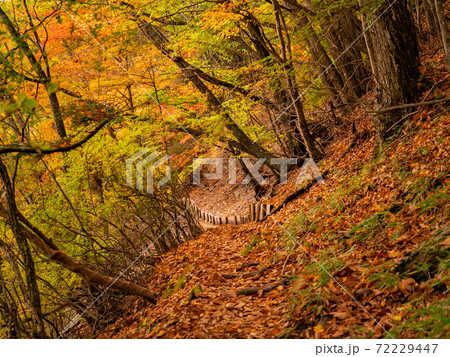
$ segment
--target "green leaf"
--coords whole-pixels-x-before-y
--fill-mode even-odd
[[[15,102],[11,102],[7,101],[0,105],[0,111],[7,113],[13,113],[17,111],[18,107],[16,103]]]
[[[27,98],[26,94],[22,93],[20,93],[16,96],[18,97],[17,101],[17,104],[20,108],[23,104],[27,99]]]
[[[57,90],[58,89],[56,84],[55,83],[51,83],[47,86],[47,90],[49,94],[55,93]]]
[[[22,106],[27,109],[30,110],[31,110],[36,107],[36,100],[33,98],[27,98],[24,102]]]

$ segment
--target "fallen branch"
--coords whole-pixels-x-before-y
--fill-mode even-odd
[[[396,110],[409,108],[427,105],[438,104],[436,103],[446,102],[450,101],[450,98],[444,98],[440,99],[416,103],[410,103],[391,107],[375,111],[367,111],[371,113],[381,114]]]
[[[285,268],[288,262],[291,255],[298,246],[298,245],[299,244],[295,243],[289,253],[284,263],[282,268],[281,275],[283,275],[284,274]]]
[[[245,268],[259,265],[258,261],[253,263],[246,263],[237,268],[236,267],[236,271],[240,271],[244,269]]]
[[[221,274],[222,277],[226,279],[233,279],[239,277],[238,275],[232,274]]]
[[[298,197],[299,196],[309,191],[317,181],[314,177],[306,186],[296,191],[285,198],[282,203],[278,206],[272,211],[271,211],[269,215],[260,220],[260,222],[264,222],[267,218],[278,212],[285,207],[286,204],[292,201]],[[329,170],[327,170],[320,175],[323,177],[325,177],[329,174]]]
[[[262,266],[264,267],[255,272],[251,272],[243,274],[242,277],[246,278],[251,277],[258,277],[264,274],[268,269],[266,266]]]
[[[285,286],[289,284],[289,280],[288,279],[284,279],[276,283],[270,284],[260,287],[252,287],[239,289],[236,291],[236,295],[251,295],[259,293],[260,291],[263,293],[270,292],[270,291],[275,289],[280,286]]]

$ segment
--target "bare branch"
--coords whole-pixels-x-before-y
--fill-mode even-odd
[[[113,119],[109,118],[99,124],[85,137],[79,141],[73,144],[66,146],[56,146],[44,147],[41,145],[33,144],[25,146],[6,146],[0,147],[0,154],[15,153],[24,153],[39,154],[44,155],[51,154],[59,152],[68,152],[79,147],[84,144],[89,140],[97,133],[107,124]]]
[[[421,106],[430,105],[450,101],[450,97],[446,97],[448,98],[444,98],[430,101],[415,103],[410,103],[391,107],[376,111],[369,111],[367,112],[379,114],[386,113],[392,111],[401,109],[410,108]]]

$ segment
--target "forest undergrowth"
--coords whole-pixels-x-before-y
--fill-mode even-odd
[[[321,170],[331,169],[323,185],[316,184],[307,192],[265,221],[236,226],[227,225],[208,229],[205,233],[163,256],[148,275],[148,285],[162,296],[156,305],[145,305],[140,299],[128,298],[129,313],[108,327],[100,337],[115,338],[287,338],[449,338],[449,273],[448,256],[450,243],[449,210],[449,152],[450,116],[441,108],[421,108],[406,125],[398,137],[385,145],[384,153],[374,157],[374,142],[372,125],[361,110],[355,110],[348,119],[356,123],[356,134],[335,142],[326,150],[331,153],[319,166]],[[277,194],[267,202],[277,205],[295,189],[295,173],[291,173],[289,182],[279,187]],[[434,253],[409,261],[408,253],[430,241],[437,242]],[[448,83],[434,90],[445,93],[448,89]],[[88,328],[80,333],[90,334]]]

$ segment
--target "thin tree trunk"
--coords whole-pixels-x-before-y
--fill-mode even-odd
[[[25,139],[26,141],[30,141],[30,135],[29,130],[27,127],[27,120],[24,120],[22,113],[18,112],[14,114],[14,116],[21,132],[21,137],[20,135],[21,140]]]
[[[255,49],[258,58],[264,67],[266,74],[269,78],[268,82],[275,101],[276,111],[279,113],[276,120],[281,122],[286,136],[285,143],[290,155],[295,155],[299,156],[305,153],[305,148],[303,144],[301,135],[295,123],[296,116],[294,111],[290,107],[291,102],[289,92],[285,85],[283,85],[279,75],[275,68],[273,59],[279,57],[272,51],[272,46],[264,35],[261,27],[256,18],[247,12],[244,16],[246,26]]]
[[[255,178],[245,164],[241,158],[238,158],[240,166],[244,172],[244,174],[249,176],[250,178],[250,184],[253,189],[255,194],[255,198],[258,200],[261,198],[265,190],[264,189],[261,185]],[[228,147],[232,154],[236,157],[240,156],[240,152],[238,149],[234,148],[232,144],[229,144]]]
[[[8,262],[13,273],[22,296],[18,295],[16,289],[17,298],[21,300],[23,299],[23,303],[26,309],[29,312],[33,311],[33,309],[26,285],[19,267],[17,260],[10,247],[4,242],[0,238],[0,248],[6,261]],[[32,337],[37,336],[37,332],[34,323],[28,331],[25,329],[27,333],[27,337]],[[34,321],[32,312],[31,314],[31,320]]]
[[[13,115],[8,115],[7,118],[8,125],[10,126],[14,133],[17,137],[18,140],[20,140],[20,142],[23,142],[22,137],[22,133],[20,129],[18,127],[15,121],[15,119]]]
[[[437,17],[440,34],[441,41],[443,48],[446,62],[448,71],[450,72],[450,35],[448,29],[447,22],[445,16],[443,5],[443,0],[434,0],[436,17]]]
[[[58,134],[61,139],[65,139],[66,135],[65,127],[62,116],[58,99],[56,94],[51,86],[51,77],[45,73],[41,65],[37,60],[29,46],[26,42],[23,37],[18,31],[0,5],[0,19],[3,23],[13,39],[19,48],[27,58],[30,63],[32,68],[38,77],[40,82],[45,86],[53,114],[56,128]]]
[[[327,80],[327,75],[329,76],[338,92],[341,102],[335,102],[336,107],[342,103],[347,103],[355,100],[355,97],[361,97],[366,92],[365,82],[368,77],[368,72],[364,64],[361,52],[366,52],[363,39],[357,39],[361,32],[361,23],[350,8],[341,6],[325,17],[322,27],[322,31],[329,45],[328,48],[329,56],[312,26],[306,15],[309,11],[305,11],[303,6],[292,0],[285,1],[289,4],[294,7],[293,11],[299,13],[300,17],[300,21],[307,25],[307,29],[306,40],[315,61],[321,64],[324,68],[328,68],[327,73],[323,75],[323,79]],[[307,1],[308,5],[320,11],[317,4]]]
[[[318,161],[324,157],[323,153],[319,151],[309,130],[307,125],[302,103],[300,103],[299,99],[298,92],[294,91],[292,93],[292,97],[294,108],[296,112],[298,120],[297,124],[301,133],[309,155],[313,160]]]
[[[361,33],[362,27],[361,23],[353,14],[349,9],[339,9],[328,19],[325,34],[331,46],[330,51],[336,61],[335,65],[340,73],[344,83],[344,90],[351,101],[355,95],[359,97],[365,94],[366,89],[365,82],[369,76],[365,66],[359,49],[364,41],[361,39],[355,43],[355,41]],[[334,17],[339,20],[334,21]]]
[[[14,235],[19,250],[23,260],[23,265],[25,272],[26,282],[31,308],[31,315],[35,324],[34,328],[36,329],[36,337],[41,338],[45,338],[47,337],[44,326],[42,313],[40,296],[37,281],[34,262],[28,242],[22,230],[17,217],[17,209],[15,201],[15,197],[13,187],[6,167],[0,158],[0,180],[2,181],[3,191],[2,199],[7,207],[6,212],[6,219]]]
[[[344,84],[340,74],[338,71],[322,45],[319,38],[313,28],[311,24],[304,14],[298,11],[297,15],[300,26],[307,30],[306,39],[307,44],[314,62],[323,74],[323,81],[336,107],[347,102],[347,100],[344,91]]]
[[[234,136],[241,144],[243,151],[257,158],[270,158],[272,155],[258,144],[249,138],[241,128],[236,124],[228,113],[223,112],[223,108],[221,103],[213,93],[199,77],[195,66],[192,65],[185,61],[182,57],[175,55],[169,50],[166,47],[168,40],[151,24],[139,20],[139,27],[143,33],[161,53],[168,57],[171,60],[179,67],[186,78],[193,83],[196,88],[203,94],[205,95],[211,108],[218,112],[221,112],[225,122],[225,127],[232,132]],[[266,161],[265,164],[269,167],[274,174],[278,176],[276,168]]]
[[[374,63],[375,59],[374,51],[374,47],[372,39],[371,34],[368,30],[367,32],[366,13],[367,12],[364,8],[363,0],[359,0],[360,11],[360,15],[362,28],[364,35],[363,35],[367,49],[370,65],[373,74],[376,80],[378,77],[377,71],[376,73],[377,68]]]
[[[23,216],[19,212],[17,223],[20,219],[20,227],[25,238],[37,246],[46,257],[60,264],[89,282],[120,291],[126,294],[139,296],[144,298],[153,303],[156,303],[157,295],[146,288],[119,278],[110,277],[99,273],[90,269],[65,253],[49,238]],[[7,212],[4,207],[0,204],[0,217],[7,218]]]
[[[7,326],[8,331],[7,338],[10,339],[15,339],[20,338],[19,332],[18,319],[18,314],[17,309],[13,300],[7,288],[1,269],[0,270],[0,286],[1,290],[0,297],[0,305],[3,305],[4,313],[2,313],[6,327]],[[0,257],[0,265],[3,263]],[[3,295],[3,300],[2,302],[1,295]]]
[[[317,149],[316,145],[307,125],[303,109],[295,79],[295,73],[290,63],[292,59],[291,56],[290,39],[288,30],[279,4],[277,0],[272,0],[275,14],[277,32],[282,50],[283,67],[285,70],[285,74],[292,102],[290,105],[294,107],[297,119],[296,123],[300,132],[308,153],[311,158],[317,161],[323,158],[323,154]],[[284,42],[286,42],[286,49],[284,49]],[[286,36],[286,41],[282,38]]]
[[[438,22],[435,9],[434,0],[423,0],[428,25],[428,29],[430,33],[430,35],[433,34],[440,36],[440,30],[439,32]]]

